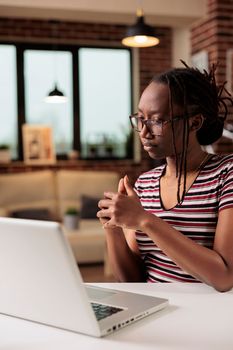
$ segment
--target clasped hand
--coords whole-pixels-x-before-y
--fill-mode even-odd
[[[126,176],[120,180],[117,193],[111,192],[104,192],[104,198],[99,201],[98,205],[101,210],[97,212],[97,216],[100,220],[104,228],[113,228],[117,226],[124,228],[135,229],[139,228],[141,220],[145,212],[136,193],[131,185],[127,176]]]

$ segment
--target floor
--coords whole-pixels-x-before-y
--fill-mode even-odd
[[[79,268],[84,281],[85,282],[114,282],[116,281],[114,277],[111,275],[105,276],[104,271],[104,265],[100,263],[98,264],[91,264],[79,265]]]

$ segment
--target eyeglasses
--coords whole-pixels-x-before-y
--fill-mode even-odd
[[[141,117],[139,117],[137,113],[130,116],[129,115],[131,125],[134,130],[138,132],[141,132],[144,126],[145,125],[152,135],[161,136],[163,132],[163,129],[164,125],[171,123],[173,121],[175,121],[180,120],[184,118],[184,116],[177,116],[172,118],[172,120],[168,120],[150,119],[145,119]]]

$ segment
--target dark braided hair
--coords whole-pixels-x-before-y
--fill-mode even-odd
[[[227,100],[233,105],[233,99],[225,87],[226,82],[220,85],[216,85],[215,74],[217,65],[213,64],[209,73],[205,70],[202,72],[196,68],[189,67],[185,62],[181,60],[185,67],[181,68],[176,68],[161,74],[153,77],[152,81],[158,83],[166,84],[169,88],[169,96],[171,116],[171,121],[173,140],[173,145],[176,157],[176,175],[178,178],[178,186],[177,195],[178,203],[182,203],[186,190],[187,156],[188,143],[189,139],[189,128],[188,117],[200,114],[204,117],[202,126],[197,132],[197,139],[200,145],[209,145],[216,141],[222,136],[224,123],[228,113],[228,109]],[[178,159],[175,144],[174,124],[172,119],[173,115],[173,104],[182,106],[184,111],[183,128],[183,142],[182,153]],[[180,197],[181,176],[184,175],[184,179],[182,195]]]

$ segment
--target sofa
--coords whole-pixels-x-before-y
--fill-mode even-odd
[[[116,192],[119,180],[118,173],[110,171],[51,170],[45,170],[43,171],[35,171],[11,174],[0,174],[0,216],[6,216],[20,218],[58,221],[62,223],[65,212],[69,208],[76,208],[80,213],[80,226],[78,230],[71,231],[64,228],[65,232],[73,250],[77,262],[82,263],[87,263],[100,262],[106,260],[105,238],[103,230],[99,221],[96,217],[97,205],[98,200],[103,197],[103,192],[107,190]]]

